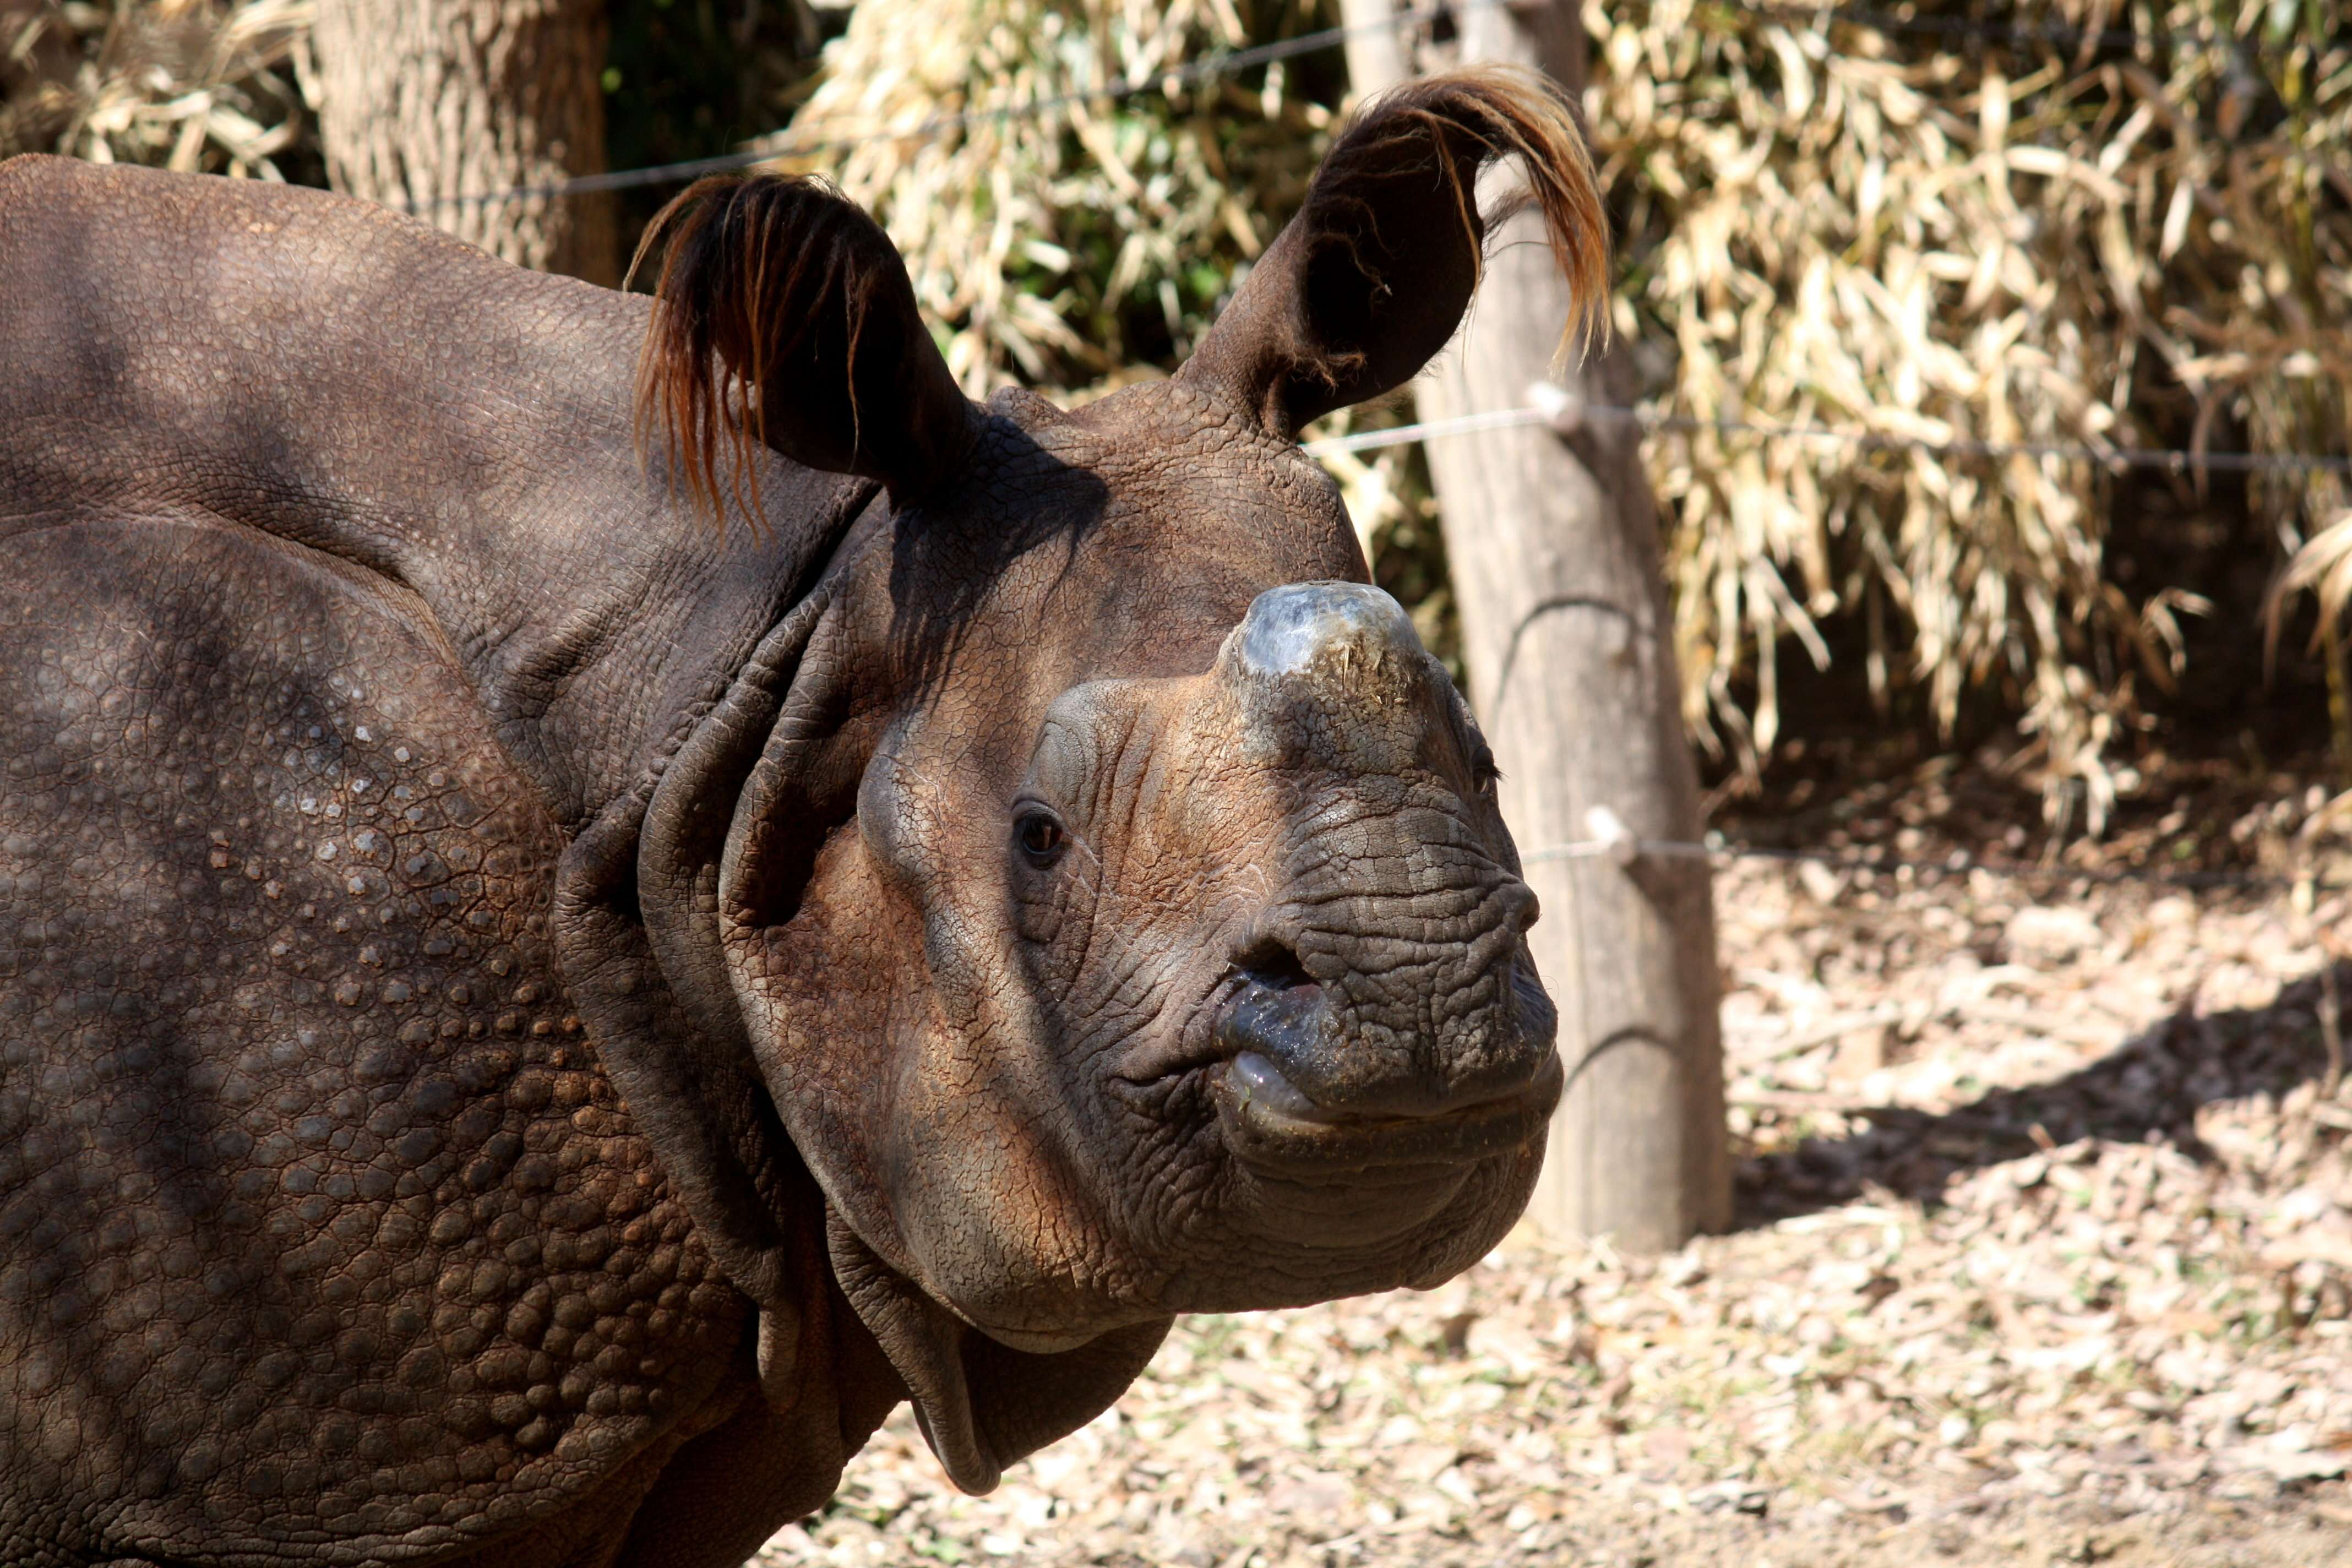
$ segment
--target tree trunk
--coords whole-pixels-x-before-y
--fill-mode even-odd
[[[324,91],[319,115],[327,172],[334,188],[394,206],[411,205],[425,220],[493,254],[529,268],[568,274],[609,286],[619,280],[613,200],[608,193],[492,201],[467,199],[604,171],[603,76],[607,32],[601,0],[320,0],[315,36]]]
[[[1594,807],[1605,808],[1639,840],[1695,840],[1700,832],[1696,772],[1683,724],[1654,501],[1630,422],[1594,418],[1569,436],[1527,427],[1440,437],[1427,445],[1464,633],[1473,702],[1504,773],[1500,797],[1546,915],[1529,935],[1539,970],[1560,1009],[1560,1044],[1570,1078],[1530,1215],[1554,1234],[1611,1235],[1629,1248],[1663,1250],[1728,1222],[1730,1206],[1710,872],[1705,859],[1643,855],[1632,859],[1543,858],[1543,848],[1595,837]],[[1531,384],[1547,380],[1571,300],[1531,212],[1488,238],[1489,266],[1463,336],[1415,386],[1420,416],[1433,420],[1527,405]],[[1461,58],[1528,64],[1580,93],[1586,43],[1574,5],[1542,1],[1459,13]],[[1622,343],[1568,372],[1566,388],[1590,405],[1625,405],[1634,390]],[[1349,61],[1360,92],[1380,90],[1383,31],[1350,37]],[[1393,0],[1346,0],[1349,23],[1393,14]]]

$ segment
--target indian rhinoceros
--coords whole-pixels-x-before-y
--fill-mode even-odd
[[[1361,114],[1181,373],[1066,411],[1024,391],[963,396],[879,227],[828,187],[778,176],[708,182],[664,216],[656,299],[519,271],[383,209],[315,191],[27,158],[0,168],[0,1563],[34,1565],[459,1563],[501,1568],[730,1565],[828,1497],[847,1460],[902,1399],[955,1483],[970,1489],[1103,1410],[1144,1366],[1177,1312],[1276,1307],[1451,1277],[1495,1244],[1526,1203],[1562,1073],[1523,934],[1537,911],[1494,804],[1491,756],[1445,673],[1369,574],[1333,482],[1295,443],[1307,421],[1402,384],[1457,328],[1481,269],[1480,165],[1517,156],[1560,260],[1591,296],[1605,236],[1574,113],[1533,79],[1489,69],[1424,80]]]

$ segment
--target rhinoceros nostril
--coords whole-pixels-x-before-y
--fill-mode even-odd
[[[1238,982],[1219,1019],[1215,1035],[1228,1058],[1249,1052],[1269,1059],[1277,1069],[1295,1071],[1302,1061],[1329,1050],[1328,1037],[1333,1024],[1329,1001],[1323,987],[1307,974],[1293,949],[1276,940],[1262,940],[1234,952]]]
[[[1269,942],[1236,954],[1240,983],[1219,1017],[1214,1035],[1227,1059],[1226,1080],[1231,1090],[1294,1120],[1325,1121],[1339,1113],[1323,1107],[1291,1077],[1314,1067],[1330,1051],[1331,1011],[1324,988],[1306,973],[1291,949]]]
[[[1274,991],[1284,991],[1318,984],[1306,970],[1294,949],[1278,938],[1262,935],[1234,950],[1233,965],[1247,982]]]

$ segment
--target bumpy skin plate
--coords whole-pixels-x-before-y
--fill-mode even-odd
[[[536,1544],[554,1562],[600,1523],[600,1509],[562,1522],[561,1507],[592,1482],[632,1502],[712,1394],[745,1326],[582,1038],[548,948],[546,897],[557,840],[418,622],[306,553],[215,525],[165,518],[59,528],[16,542],[0,608],[0,1334],[14,1377],[0,1405],[0,1562],[71,1563],[137,1544],[159,1558],[282,1553],[309,1541],[336,1562],[481,1539],[554,1513]],[[72,1510],[74,1499],[118,1499],[102,1516]]]

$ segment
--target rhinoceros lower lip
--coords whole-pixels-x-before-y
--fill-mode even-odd
[[[1223,1064],[1213,1078],[1221,1116],[1232,1151],[1255,1165],[1326,1172],[1395,1165],[1456,1164],[1523,1144],[1542,1130],[1563,1089],[1564,1075],[1559,1056],[1550,1054],[1531,1082],[1505,1095],[1424,1116],[1357,1114],[1318,1105],[1259,1053],[1242,1051]]]
[[[1350,1119],[1344,1113],[1332,1111],[1317,1104],[1281,1073],[1270,1059],[1255,1051],[1244,1050],[1234,1057],[1226,1067],[1226,1076],[1234,1094],[1245,1102],[1259,1103],[1276,1114],[1297,1121],[1338,1123]]]

